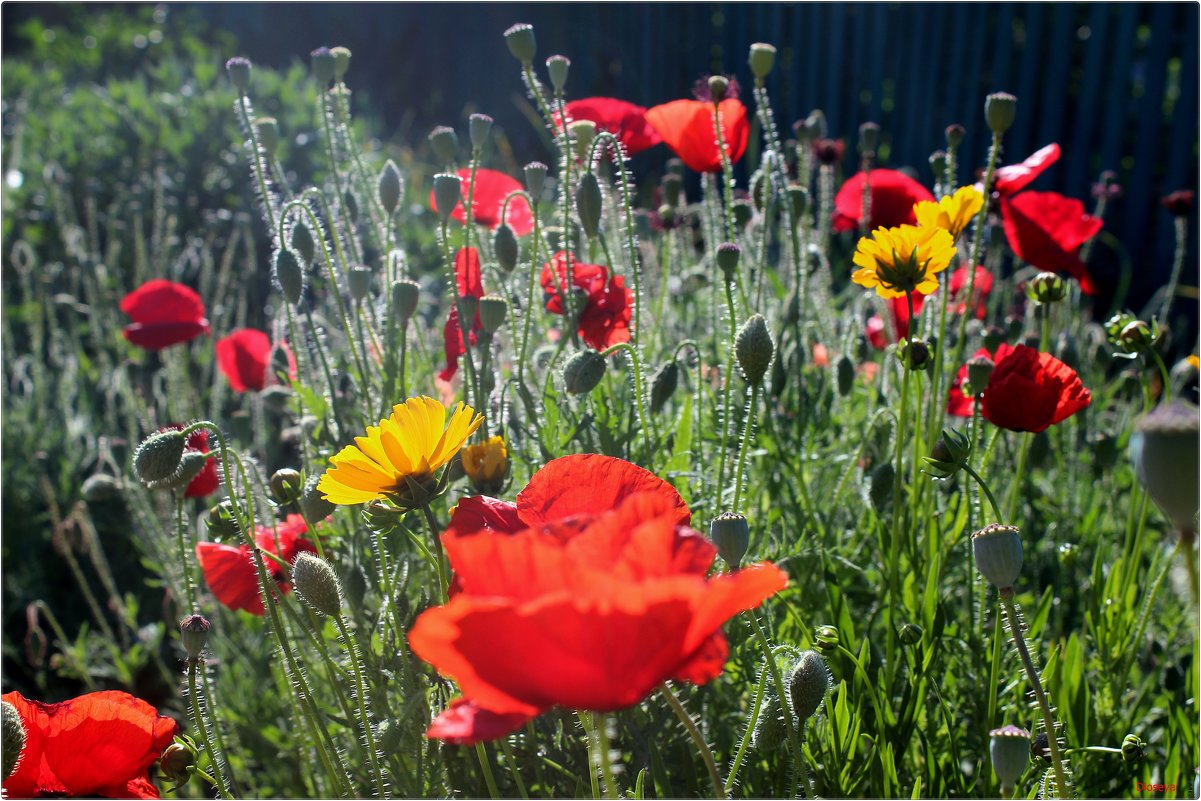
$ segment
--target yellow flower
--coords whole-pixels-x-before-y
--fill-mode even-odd
[[[422,396],[394,406],[391,416],[380,421],[379,426],[368,426],[365,436],[355,438],[356,445],[348,445],[330,459],[331,467],[321,478],[316,487],[327,501],[336,504],[355,504],[382,498],[406,490],[409,478],[420,483],[429,480],[435,470],[449,462],[483,421],[483,417],[461,403],[455,409],[447,424],[447,409],[434,398]]]
[[[971,186],[965,186],[958,189],[953,196],[944,197],[937,201],[921,201],[914,205],[914,213],[920,227],[945,229],[956,239],[976,214],[983,208],[984,200],[983,194]]]
[[[1201,359],[1196,355],[1189,355],[1186,360],[1194,369],[1201,370]]]
[[[482,493],[491,494],[500,491],[509,471],[509,461],[504,440],[499,436],[494,436],[484,442],[463,447],[461,454],[463,468],[475,488]]]
[[[937,273],[946,269],[955,253],[954,239],[945,229],[903,225],[895,228],[877,228],[870,237],[861,237],[852,261],[861,268],[852,275],[853,282],[868,288],[874,287],[878,295],[886,299],[906,296],[906,292],[932,293],[938,286]]]

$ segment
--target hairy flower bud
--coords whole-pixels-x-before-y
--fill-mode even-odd
[[[710,527],[710,538],[718,550],[719,555],[733,570],[737,570],[749,547],[749,523],[744,515],[732,512],[724,512],[712,520]]]
[[[735,352],[740,369],[747,383],[753,387],[760,384],[771,362],[775,347],[764,317],[760,314],[753,314],[742,326],[737,333],[735,340]]]
[[[335,571],[329,563],[312,553],[305,551],[297,555],[292,568],[292,579],[297,595],[320,616],[338,616],[341,608],[341,589]]]
[[[586,394],[592,391],[600,381],[604,374],[606,367],[605,359],[599,352],[590,349],[579,351],[568,359],[564,366],[563,374],[566,390],[569,394],[576,395]]]
[[[26,730],[16,707],[7,701],[2,701],[0,705],[0,749],[0,762],[2,762],[2,776],[5,781],[14,772],[20,760],[27,738]]]
[[[299,303],[303,294],[305,282],[305,274],[295,253],[287,248],[281,248],[276,254],[274,265],[274,276],[281,293],[288,303],[295,305]]]
[[[580,219],[581,226],[588,238],[596,238],[599,232],[599,227],[603,209],[603,202],[601,190],[595,173],[587,172],[580,179],[575,198],[577,211]]]
[[[310,477],[306,483],[304,492],[299,503],[302,514],[307,521],[321,521],[332,513],[335,508],[333,504],[323,498],[317,486],[320,477],[316,475]]]
[[[1012,94],[1001,92],[987,95],[985,106],[985,117],[990,130],[997,135],[1004,134],[1012,125],[1015,119],[1017,98]]]
[[[794,713],[801,725],[816,713],[831,686],[831,677],[823,657],[813,649],[802,653],[792,670],[789,679],[789,689]]]
[[[837,389],[840,397],[845,397],[849,395],[852,390],[855,376],[855,367],[853,362],[850,357],[845,354],[838,359],[836,366]]]
[[[199,660],[208,640],[211,623],[205,618],[198,614],[192,614],[180,620],[181,642],[190,662]]]
[[[650,395],[650,410],[654,413],[660,412],[677,389],[679,376],[679,367],[677,361],[673,360],[663,364],[652,377]]]
[[[89,503],[98,503],[118,497],[122,494],[122,486],[119,478],[103,473],[99,473],[90,476],[84,481],[81,490],[82,497]]]
[[[999,524],[992,524],[972,534],[972,545],[977,567],[985,579],[1001,590],[1011,589],[1020,574],[1023,563],[1023,550],[1019,531],[1016,527]]]
[[[244,93],[248,86],[251,70],[251,63],[248,59],[239,56],[228,59],[225,65],[226,69],[231,81],[240,93]]]
[[[506,224],[501,224],[496,229],[493,235],[493,248],[498,265],[503,272],[510,273],[516,268],[519,256],[519,248],[517,239],[512,229]]]
[[[277,120],[272,117],[264,117],[254,120],[253,124],[258,142],[262,148],[267,159],[270,160],[274,158],[277,151],[280,138]]]
[[[967,361],[968,375],[968,382],[972,395],[981,395],[988,385],[995,363],[988,356],[981,355],[973,357]]]
[[[740,248],[736,243],[727,242],[717,245],[715,260],[727,283],[734,281],[737,275],[741,252]]]
[[[168,430],[151,434],[140,444],[133,457],[133,470],[136,477],[144,483],[164,480],[173,476],[178,468],[186,446],[186,436],[179,430]]]
[[[316,254],[316,242],[308,225],[303,222],[297,222],[292,230],[290,240],[291,248],[300,259],[303,265],[308,265],[312,263]]]
[[[457,134],[453,128],[448,126],[435,126],[428,135],[427,139],[437,160],[444,164],[454,164],[457,158],[459,144]],[[441,209],[441,203],[438,208]]]
[[[512,55],[525,66],[531,65],[536,55],[536,42],[534,29],[530,24],[518,23],[507,29],[504,33],[506,43]]]
[[[377,184],[377,192],[379,201],[384,210],[390,215],[394,214],[398,207],[403,191],[403,181],[399,169],[393,160],[389,159],[385,164],[380,173]]]

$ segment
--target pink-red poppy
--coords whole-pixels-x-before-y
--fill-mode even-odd
[[[216,599],[231,610],[242,610],[261,617],[265,612],[256,570],[249,547],[243,543],[237,546],[208,542],[197,543],[196,552],[205,580]],[[266,526],[256,526],[255,543],[260,550],[276,555],[290,564],[301,551],[315,552],[313,545],[302,536],[308,531],[304,519],[300,514],[290,514],[274,528]],[[282,594],[290,591],[282,567],[272,560],[264,559],[265,566]]]
[[[86,694],[60,703],[50,704],[28,700],[16,692],[5,693],[1,699],[15,707],[26,733],[26,741],[15,770],[2,784],[7,798],[63,797],[91,797],[156,799],[160,797],[157,788],[150,780],[148,770],[179,731],[177,723],[169,717],[162,716],[146,702],[121,691],[103,691]]]
[[[565,108],[567,118],[574,121],[587,120],[595,123],[598,129],[611,133],[619,139],[628,155],[634,155],[662,142],[662,138],[646,119],[647,108],[623,100],[605,97],[593,97],[568,102]]]
[[[585,298],[583,310],[578,310],[578,332],[590,346],[599,350],[630,340],[629,324],[632,318],[633,294],[625,285],[622,276],[611,276],[604,266],[579,262],[575,255],[561,250],[553,255],[551,263],[544,263],[541,275],[541,284],[545,294],[547,311],[556,314],[563,314],[563,297],[567,290],[567,268],[569,258],[572,270],[572,285],[583,291]]]
[[[833,217],[833,229],[839,231],[857,230],[862,216],[863,193],[865,181],[870,185],[870,221],[867,229],[872,230],[878,227],[894,227],[917,222],[913,207],[919,201],[933,201],[934,197],[923,185],[901,172],[889,169],[872,169],[868,177],[862,172],[857,173],[842,184],[835,197],[835,211]]]
[[[1051,355],[1023,345],[1001,344],[994,355],[982,348],[976,355],[990,356],[995,364],[982,395],[981,410],[983,417],[999,427],[1014,431],[1041,432],[1080,411],[1091,403],[1091,394],[1074,370]],[[961,386],[968,372],[965,365],[958,371],[948,402],[948,413],[968,416],[971,412],[970,402],[966,405],[954,393],[962,394]],[[952,401],[957,410],[952,412]]]
[[[461,581],[461,591],[445,604],[419,616],[408,637],[415,653],[458,682],[464,695],[431,725],[428,736],[464,744],[500,737],[553,706],[609,712],[637,703],[667,678],[702,684],[720,675],[729,651],[720,626],[736,613],[755,607],[787,584],[781,570],[764,562],[734,573],[705,578],[717,552],[710,542],[681,522],[681,504],[662,488],[629,494],[616,488],[594,456],[579,476],[564,459],[517,503],[537,524],[513,533],[487,528],[468,534],[447,533],[443,538],[448,557]],[[590,498],[591,479],[599,479],[604,490]],[[641,483],[647,480],[622,468],[621,473]],[[586,511],[612,503],[611,510]]]
[[[1092,295],[1096,288],[1086,267],[1078,256],[1080,247],[1099,232],[1102,226],[1101,220],[1086,213],[1081,200],[1066,197],[1058,193],[1027,191],[1002,201],[1001,210],[1006,237],[1014,253],[1026,263],[1041,270],[1068,274],[1078,280],[1084,293]]]
[[[523,187],[517,180],[503,173],[485,168],[477,168],[472,199],[472,219],[479,224],[494,230],[502,224],[501,215],[505,198],[514,192],[522,191]],[[507,217],[504,221],[518,237],[527,235],[533,231],[533,215],[528,203],[523,196],[517,196],[508,205]],[[463,203],[467,199],[470,190],[471,170],[465,168],[456,171],[461,183],[461,200],[450,214],[454,219],[466,225],[467,218]],[[430,199],[431,207],[437,212],[436,198],[431,190]]]
[[[467,297],[482,298],[485,294],[482,282],[482,268],[478,251],[474,248],[461,248],[455,256],[455,271],[457,292],[460,296]],[[457,372],[459,357],[466,353],[459,320],[457,304],[452,298],[450,313],[444,326],[443,334],[446,365],[444,369],[438,373],[438,378],[444,381],[450,381]],[[478,332],[483,329],[477,309],[469,334],[469,344],[474,345],[477,341]]]
[[[184,285],[161,279],[156,279],[147,282],[125,296],[120,304],[120,309],[134,321],[123,329],[124,336],[130,343],[148,350],[158,350],[174,345],[190,341],[210,330],[203,303],[195,291]]]
[[[653,107],[646,111],[646,119],[663,140],[683,161],[688,168],[701,173],[722,171],[722,153],[718,150],[713,118],[714,108],[712,103],[698,100],[682,99]],[[744,105],[738,99],[724,99],[718,106],[725,148],[731,163],[736,163],[745,152],[749,134],[749,126]]]
[[[262,390],[272,382],[271,362],[272,344],[267,334],[254,329],[245,328],[236,330],[216,343],[217,365],[234,391],[241,392]],[[280,343],[288,362],[290,377],[296,378],[296,365],[294,355],[285,343]]]

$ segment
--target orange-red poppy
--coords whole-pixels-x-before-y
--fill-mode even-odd
[[[1095,286],[1086,267],[1078,255],[1081,246],[1101,230],[1102,220],[1086,213],[1081,200],[1066,197],[1058,193],[1026,191],[1014,197],[1001,200],[1001,211],[1005,234],[1014,254],[1030,265],[1042,270],[1069,274],[1078,280],[1083,292],[1092,295],[1095,291]]]
[[[261,391],[272,382],[271,367],[272,344],[268,334],[254,329],[245,328],[234,331],[216,342],[217,365],[235,392]],[[289,368],[289,373],[293,378],[296,374],[295,357],[286,344],[281,343]]]
[[[715,108],[712,103],[698,100],[682,99],[650,108],[646,113],[646,119],[666,143],[684,162],[687,167],[697,172],[719,172],[722,168],[721,153],[718,149],[713,117]],[[718,107],[721,119],[723,141],[731,163],[736,163],[745,152],[749,134],[749,126],[744,105],[739,100],[731,98],[721,101]]]
[[[26,798],[61,796],[153,799],[161,797],[148,775],[148,769],[172,741],[179,728],[173,719],[160,715],[146,702],[120,691],[93,692],[59,703],[50,704],[28,700],[16,692],[4,694],[2,699],[16,707],[27,735],[21,757],[13,773],[2,784],[7,798]]]

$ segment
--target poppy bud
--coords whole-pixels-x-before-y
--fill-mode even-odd
[[[939,150],[935,150],[929,157],[928,161],[934,175],[936,182],[940,183],[944,182],[947,164],[947,155],[945,151]]]
[[[972,534],[972,545],[977,567],[985,579],[1001,590],[1011,589],[1020,574],[1023,562],[1023,550],[1019,531],[1016,527],[999,524],[992,524]]]
[[[290,468],[281,468],[273,473],[269,481],[269,486],[272,496],[276,502],[282,505],[290,504],[298,500],[303,489],[303,481],[301,475],[297,470]]]
[[[317,489],[317,484],[320,477],[315,475],[310,477],[306,483],[304,492],[299,502],[300,509],[305,519],[311,521],[322,521],[334,511],[335,505],[325,500]]]
[[[1043,305],[1062,301],[1066,296],[1068,287],[1066,281],[1057,274],[1050,272],[1040,272],[1026,284],[1026,296],[1032,301]]]
[[[295,305],[300,302],[304,287],[304,272],[294,252],[287,248],[281,248],[276,254],[274,265],[274,273],[277,284],[283,296],[288,303]]]
[[[760,751],[768,751],[777,749],[785,740],[788,735],[788,725],[785,719],[782,705],[773,684],[769,683],[764,693],[759,715],[751,732],[751,746]]]
[[[791,220],[794,225],[803,215],[807,213],[809,206],[809,191],[805,187],[797,185],[789,185],[786,191],[791,207]]]
[[[563,374],[566,391],[573,395],[587,394],[597,386],[604,374],[606,366],[604,357],[599,353],[593,350],[583,350],[573,355],[565,364]]]
[[[83,498],[89,503],[96,503],[106,501],[122,495],[122,485],[116,477],[106,474],[94,474],[84,481],[81,490]]]
[[[746,517],[740,514],[732,512],[724,512],[712,520],[710,527],[710,538],[718,550],[719,554],[732,570],[737,570],[749,546],[749,525]]]
[[[198,614],[192,614],[180,620],[181,642],[190,662],[194,662],[200,659],[208,639],[211,623],[205,618]]]
[[[900,630],[898,637],[902,645],[911,646],[918,644],[921,640],[924,632],[920,626],[910,623],[906,623]]]
[[[362,265],[356,265],[351,268],[348,275],[348,281],[350,293],[353,300],[357,301],[361,301],[369,294],[372,276],[372,272],[370,268]]]
[[[253,123],[258,141],[268,160],[273,159],[277,150],[279,141],[279,129],[276,119],[271,117],[257,118]]]
[[[335,617],[339,615],[341,607],[341,589],[336,575],[331,565],[313,553],[305,551],[298,554],[292,566],[292,581],[297,594],[307,605],[320,615]]]
[[[516,268],[519,255],[518,242],[512,229],[507,225],[503,223],[496,228],[493,237],[493,247],[498,265],[503,272],[510,273]]]
[[[14,772],[19,761],[27,739],[26,731],[19,712],[13,704],[3,700],[0,704],[0,749],[0,762],[2,762],[3,777],[5,781]]]
[[[819,653],[826,654],[830,653],[836,650],[839,644],[840,635],[836,627],[828,625],[822,625],[814,628],[814,647]]]
[[[582,227],[586,235],[590,238],[595,238],[598,234],[603,205],[600,186],[595,174],[587,171],[581,178],[576,193],[576,206]]]
[[[897,351],[897,356],[905,368],[911,370],[925,370],[932,364],[932,348],[927,342],[918,338],[902,340]]]
[[[995,352],[998,347],[1006,341],[1006,331],[999,326],[992,325],[985,328],[983,335],[983,344],[984,348],[991,352]]]
[[[523,169],[527,191],[535,202],[541,195],[543,191],[545,179],[548,172],[548,167],[543,163],[535,161],[527,164]]]
[[[656,372],[651,381],[650,400],[650,410],[654,413],[658,413],[675,392],[678,386],[679,368],[678,363],[673,360],[663,364]]]
[[[458,175],[445,173],[441,173],[434,176],[435,204],[443,223],[447,223],[453,210],[460,201],[461,191],[461,181]]]
[[[758,79],[766,78],[772,71],[777,51],[773,45],[764,43],[753,43],[750,47],[748,62],[752,73]]]
[[[850,357],[845,354],[839,358],[836,367],[837,389],[840,397],[845,397],[849,395],[853,388],[855,373],[854,364]]]
[[[1146,743],[1136,735],[1129,734],[1124,737],[1121,748],[1122,756],[1123,760],[1128,763],[1136,762],[1142,759],[1146,748]]]
[[[531,65],[536,54],[536,42],[534,29],[531,25],[523,23],[516,23],[504,32],[505,40],[511,54],[525,66]]]
[[[735,338],[735,353],[744,378],[749,385],[756,386],[760,384],[771,362],[774,352],[774,345],[764,317],[760,314],[753,314],[740,328]]]
[[[330,54],[333,59],[334,75],[334,79],[338,81],[342,80],[348,70],[352,53],[349,49],[343,46],[337,46],[330,49]]]
[[[251,68],[251,62],[247,59],[239,56],[231,58],[226,62],[225,66],[231,81],[240,93],[245,93],[249,83]]]
[[[665,205],[672,207],[678,206],[683,182],[681,177],[672,173],[668,173],[663,176],[661,183]]]
[[[879,143],[880,127],[877,123],[868,121],[859,125],[859,149],[862,154],[874,154],[878,147]]]
[[[457,134],[454,129],[448,126],[437,126],[428,133],[427,139],[437,160],[445,164],[454,164],[457,158],[459,144]]]
[[[240,531],[234,512],[232,504],[226,500],[210,508],[206,518],[206,527],[210,535],[217,541],[238,535]]]
[[[727,242],[718,245],[715,258],[717,265],[721,271],[726,282],[733,283],[737,274],[741,251],[740,247],[736,244]]]
[[[744,199],[741,199],[734,202],[732,206],[733,215],[735,226],[740,229],[744,228],[750,221],[753,216],[753,210],[750,202]]]
[[[831,685],[831,677],[823,657],[813,649],[802,653],[792,670],[789,680],[789,689],[793,710],[802,726],[818,710]]]
[[[895,468],[892,462],[885,460],[875,467],[870,474],[868,495],[873,507],[878,514],[882,514],[892,504],[893,496],[893,487],[895,476]]]
[[[990,732],[990,755],[993,767],[1001,786],[1001,794],[1007,798],[1011,795],[1016,782],[1023,774],[1029,765],[1031,748],[1030,733],[1011,724]]]
[[[403,279],[393,282],[391,289],[391,295],[394,314],[398,316],[402,323],[406,323],[411,319],[417,308],[421,289],[417,283],[409,279]]]
[[[400,198],[403,192],[403,182],[399,169],[393,160],[389,159],[385,164],[379,176],[377,186],[379,202],[385,211],[390,215],[394,214],[399,205]]]
[[[1130,451],[1139,480],[1176,528],[1181,531],[1196,531],[1195,519],[1201,502],[1201,466],[1199,462],[1199,413],[1197,408],[1179,400],[1158,407],[1138,420],[1130,444]]]
[[[164,777],[173,782],[176,788],[185,785],[191,777],[189,770],[195,763],[195,753],[185,745],[179,742],[172,742],[161,754],[159,762],[159,768]]]
[[[947,142],[949,148],[958,148],[962,143],[966,132],[964,126],[957,124],[951,124],[945,130],[945,134]]]
[[[478,150],[482,149],[486,144],[488,140],[493,122],[493,118],[484,114],[477,113],[469,116],[469,136],[473,149]]]
[[[931,450],[930,456],[922,458],[926,466],[925,472],[937,478],[946,479],[952,476],[967,464],[972,448],[970,438],[954,429],[944,429],[941,436],[936,442]]]
[[[729,79],[723,75],[711,75],[707,80],[707,87],[711,103],[718,104],[724,99],[729,88]]]
[[[327,86],[334,80],[335,70],[335,59],[330,49],[326,47],[321,47],[311,52],[311,66],[314,76],[323,86]]]
[[[1162,198],[1161,203],[1172,215],[1179,217],[1188,216],[1191,212],[1194,205],[1194,192],[1186,190],[1177,190]]]
[[[171,477],[178,468],[186,446],[186,438],[180,430],[169,430],[152,434],[140,444],[133,457],[133,470],[136,477],[144,483],[163,480]]]
[[[1022,331],[1024,324],[1023,318],[1019,315],[1008,315],[1005,319],[1007,339],[1016,339],[1022,336]]]
[[[359,206],[355,194],[349,189],[343,194],[343,199],[347,215],[352,223],[357,223],[359,218]]]
[[[986,121],[991,131],[997,135],[1002,135],[1011,127],[1015,119],[1017,98],[1011,94],[1000,92],[991,94],[986,97],[985,110]]]
[[[395,752],[400,744],[400,740],[402,733],[402,727],[396,720],[384,719],[377,724],[375,732],[376,745],[380,752],[386,754]]]
[[[303,265],[308,265],[312,263],[316,254],[316,243],[312,233],[306,223],[298,221],[294,226],[291,233],[291,248],[300,259]]]
[[[169,477],[160,480],[143,482],[151,490],[169,489],[174,490],[183,490],[204,468],[209,458],[211,458],[210,454],[194,450],[186,450],[182,455],[176,470]]]
[[[481,324],[487,333],[495,333],[504,323],[509,306],[508,302],[502,297],[489,295],[479,299],[478,310]]]
[[[571,63],[567,57],[562,55],[553,55],[546,60],[546,66],[549,78],[552,86],[557,93],[562,93],[568,76]]]
[[[973,395],[979,395],[983,393],[987,386],[995,365],[993,360],[983,355],[971,357],[967,362],[968,374],[968,384]]]
[[[576,157],[581,161],[589,159],[592,145],[596,138],[598,131],[596,123],[590,120],[575,120],[568,124],[568,130],[570,138]]]

